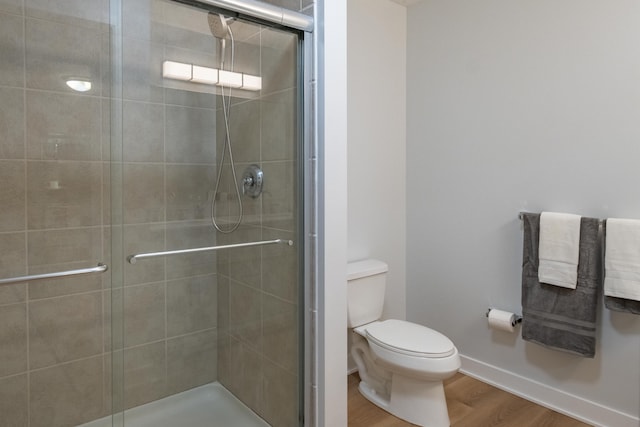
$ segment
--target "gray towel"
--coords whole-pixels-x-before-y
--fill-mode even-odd
[[[538,283],[538,270],[539,214],[523,214],[524,232],[522,282],[522,300],[523,312],[522,339],[540,344],[546,347],[559,350],[586,357],[593,358],[595,354],[596,326],[596,313],[599,290],[602,284],[602,261],[598,235],[599,219],[581,218],[578,273],[576,290]]]
[[[640,315],[640,301],[626,299],[622,298],[608,296],[604,296],[605,307],[610,310],[635,314]],[[603,221],[603,235],[606,230],[606,222]]]

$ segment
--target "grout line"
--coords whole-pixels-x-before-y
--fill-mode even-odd
[[[25,0],[22,3],[23,41],[23,130],[24,166],[24,180],[25,186],[24,201],[25,205],[24,226],[25,272],[29,273],[29,264],[28,213],[28,189],[29,185],[28,180],[28,164],[27,160],[28,154],[28,132],[27,119],[28,115],[27,106],[27,79],[26,75],[27,63],[27,38]],[[24,283],[25,295],[26,355],[27,370],[26,374],[27,386],[27,400],[26,404],[27,416],[27,427],[31,425],[31,392],[30,331],[30,306],[29,283]]]
[[[165,87],[162,92],[162,98],[164,106],[163,111],[163,197],[164,213],[163,222],[165,226],[163,231],[164,239],[163,247],[167,250],[167,162],[167,116],[166,95],[167,91]],[[164,382],[165,388],[163,395],[167,393],[169,387],[168,380],[169,376],[168,347],[168,296],[167,275],[168,261],[167,257],[163,257],[163,277],[164,299],[164,373]],[[167,44],[163,44],[163,57],[166,57]],[[162,41],[166,43],[167,40]]]

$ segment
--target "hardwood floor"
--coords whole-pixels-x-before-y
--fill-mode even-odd
[[[459,373],[445,382],[445,391],[451,423],[451,427],[589,427],[589,425],[543,407],[462,374]],[[348,427],[409,427],[414,425],[393,416],[370,402],[362,396],[358,390],[359,378],[357,373],[348,376]]]

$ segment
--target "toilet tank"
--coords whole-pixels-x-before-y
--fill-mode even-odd
[[[349,263],[347,267],[347,287],[348,309],[348,327],[353,328],[378,320],[381,316],[383,308],[384,302],[386,283],[386,279],[388,268],[387,264],[381,261],[373,259],[368,259],[360,261]]]

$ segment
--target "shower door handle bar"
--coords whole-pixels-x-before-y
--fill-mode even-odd
[[[97,273],[105,273],[108,269],[108,265],[101,263],[97,263],[99,264],[95,267],[63,271],[31,275],[0,279],[0,285],[5,285],[17,283],[56,278],[74,276]]]
[[[276,239],[274,240],[270,240],[235,244],[206,247],[177,250],[147,253],[129,255],[126,260],[131,264],[135,264],[138,260],[165,256],[187,254],[201,252],[215,251],[225,249],[241,248],[277,244],[286,244],[289,246],[293,246],[293,241],[284,239]]]

